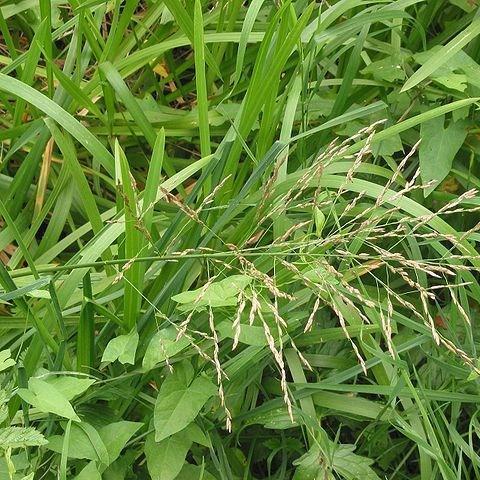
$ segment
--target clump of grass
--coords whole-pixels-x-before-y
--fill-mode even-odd
[[[426,0],[409,2],[301,2],[180,1],[73,2],[41,1],[0,4],[0,103],[2,123],[0,173],[0,426],[1,474],[10,479],[60,478],[247,479],[367,478],[472,479],[479,476],[477,407],[479,396],[476,322],[479,298],[477,128],[479,27],[476,2]]]

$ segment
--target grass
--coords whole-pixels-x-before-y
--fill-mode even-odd
[[[479,156],[480,40],[479,6],[476,0],[269,1],[133,0],[119,1],[0,1],[0,385],[0,479],[277,479],[474,479],[480,476],[478,403],[480,398],[477,327],[479,315]]]

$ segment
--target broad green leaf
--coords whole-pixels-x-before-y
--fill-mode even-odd
[[[435,76],[435,80],[448,88],[456,90],[463,92],[466,90],[468,77],[464,74],[451,73],[444,76]]]
[[[130,449],[126,451],[102,473],[102,480],[126,480],[128,477],[128,473],[135,461],[137,454],[135,450]]]
[[[194,420],[209,398],[216,394],[217,388],[213,382],[204,377],[197,377],[189,386],[180,380],[173,380],[166,385],[162,385],[156,400],[154,412],[155,440],[158,442],[183,429]]]
[[[219,480],[206,469],[196,465],[186,463],[176,478],[176,480]]]
[[[205,434],[196,423],[191,423],[187,428],[183,430],[189,437],[193,442],[206,447],[211,447],[212,445],[209,438]]]
[[[8,417],[8,409],[6,403],[6,398],[0,398],[0,422],[3,423]]]
[[[265,337],[265,332],[263,327],[255,326],[251,325],[247,324],[241,324],[241,328],[239,338],[239,342],[249,345],[260,346],[264,346],[268,343]],[[233,321],[225,320],[216,325],[216,329],[222,338],[234,338],[236,333],[233,329]]]
[[[420,83],[436,71],[443,65],[450,61],[452,57],[471,41],[480,34],[480,18],[477,17],[470,25],[444,46],[442,48],[437,54],[431,56],[431,58],[426,62],[409,78],[403,87],[401,91],[407,91]]]
[[[167,376],[162,384],[162,388],[166,390],[170,390],[170,385],[176,384],[178,382],[182,383],[183,385],[187,385],[191,383],[195,376],[195,372],[191,364],[188,360],[184,360],[179,363],[175,364],[173,368],[173,373]]]
[[[186,431],[189,427],[172,435],[158,442],[155,441],[155,434],[150,434],[147,438],[145,445],[145,453],[147,460],[148,471],[152,480],[171,480],[175,479],[182,469],[187,454],[193,442]]]
[[[87,464],[78,475],[74,477],[74,480],[102,480],[102,477],[97,467],[96,462],[92,461]]]
[[[34,480],[35,472],[32,472],[22,477],[21,480]]]
[[[119,457],[122,450],[130,439],[143,425],[143,423],[126,421],[117,422],[111,423],[99,429],[99,434],[107,449],[110,463],[114,462]]]
[[[50,376],[45,378],[46,382],[54,387],[65,396],[66,399],[70,401],[71,400],[85,392],[89,387],[95,383],[95,380],[86,378],[80,378],[69,375],[61,375],[57,376]]]
[[[139,340],[139,336],[135,326],[128,334],[119,336],[110,340],[102,356],[102,362],[113,362],[118,359],[120,363],[124,364],[128,363],[133,365],[135,362],[135,355]]]
[[[344,414],[358,416],[378,420],[380,418],[385,421],[392,417],[392,411],[386,408],[383,404],[375,402],[359,396],[354,397],[323,391],[313,394],[312,398],[315,404],[325,409],[333,410]]]
[[[68,447],[68,454],[66,454],[69,458],[94,460],[98,461],[105,466],[109,465],[110,459],[106,446],[98,432],[93,426],[85,422],[78,424],[72,423],[69,436]],[[64,449],[64,436],[56,435],[48,438],[49,443],[48,448],[58,453],[62,453],[62,449]]]
[[[18,393],[24,400],[45,413],[53,413],[62,417],[80,422],[80,418],[76,414],[67,398],[54,386],[45,381],[38,378],[33,377],[28,380],[28,390],[19,388]]]
[[[353,453],[355,447],[352,445],[342,445],[335,449],[333,460],[333,467],[336,472],[348,480],[355,480],[359,479],[372,480],[380,480],[380,478],[371,467],[373,460],[366,457],[357,455]]]
[[[296,467],[295,473],[292,480],[315,480],[319,479],[326,480],[335,480],[335,477],[332,471],[327,458],[318,445],[314,444],[307,453],[306,453],[298,459],[293,462]]]
[[[324,283],[328,283],[332,285],[336,285],[339,283],[339,279],[337,278],[323,266],[318,264],[311,268],[307,269],[306,271],[302,272],[302,275],[312,282],[323,284]]]
[[[229,306],[235,306],[237,303],[237,296],[242,291],[251,283],[252,279],[245,275],[233,275],[214,283],[212,283],[206,287],[202,287],[198,289],[181,293],[172,297],[172,300],[183,305],[188,305],[188,308],[194,308],[206,306],[216,307]]]
[[[145,353],[142,364],[143,368],[147,371],[153,369],[158,364],[175,355],[184,349],[190,344],[190,340],[184,336],[177,340],[177,329],[171,326],[157,332],[152,338]]]
[[[11,426],[4,428],[0,428],[0,450],[4,450],[8,448],[24,448],[30,446],[41,446],[49,443],[39,431],[32,427],[26,427],[28,428]]]
[[[8,349],[0,351],[0,372],[9,368],[15,365],[16,364],[15,360],[11,358],[11,353],[10,349]]]
[[[428,121],[422,124],[420,132],[422,141],[420,145],[419,154],[421,179],[424,184],[433,181],[433,185],[425,190],[425,196],[429,195],[436,187],[448,174],[452,167],[452,163],[457,153],[463,144],[467,135],[466,124],[464,121],[452,122],[445,128],[444,125],[445,118],[441,116]]]
[[[370,75],[377,80],[383,80],[388,82],[392,82],[405,79],[405,73],[403,63],[403,59],[395,56],[389,56],[384,59],[372,62],[360,72],[366,75]]]
[[[77,459],[100,460],[91,441],[85,431],[79,428],[76,424],[72,424],[71,427],[70,436],[68,446],[68,457],[71,458]],[[60,435],[55,435],[48,438],[48,448],[57,453],[61,454],[62,452],[64,437]]]
[[[326,219],[324,214],[318,207],[314,207],[314,216],[315,228],[315,232],[318,237],[322,237],[322,232],[325,222]]]
[[[101,464],[105,467],[110,464],[110,460],[108,451],[103,441],[96,428],[88,423],[84,422],[78,425],[87,435],[95,450],[98,456],[100,464]]]
[[[372,146],[372,153],[376,156],[381,156],[385,157],[394,155],[394,154],[403,150],[403,146],[402,141],[400,135],[396,134],[380,142],[376,143]]]
[[[350,137],[356,134],[363,128],[366,126],[364,122],[356,121],[350,121],[352,122],[348,122],[340,128],[339,129],[335,129],[335,133],[338,135],[344,136],[346,137]]]
[[[381,480],[370,466],[374,462],[371,459],[354,454],[354,446],[339,444],[330,440],[325,431],[320,429],[314,442],[309,451],[292,463],[297,467],[294,476],[294,480],[314,480],[318,478],[333,479],[337,478],[337,475],[347,480],[355,480],[364,478],[368,480]]]
[[[264,413],[257,414],[248,419],[246,423],[248,425],[259,424],[268,429],[281,430],[296,428],[304,423],[300,417],[294,414],[294,420],[293,422],[285,407],[274,409],[272,409]]]
[[[467,86],[467,83],[476,86],[480,86],[480,66],[466,53],[462,49],[450,58],[449,62],[444,64],[429,76],[437,82],[449,88],[464,92]],[[423,66],[430,58],[437,55],[441,55],[441,46],[438,45],[425,52],[421,52],[414,55],[415,61]]]
[[[479,98],[475,97],[456,101],[428,110],[389,127],[375,134],[372,143],[372,148],[377,143],[408,130],[429,120],[466,107],[471,105],[479,100]],[[346,150],[345,154],[348,155],[359,151],[365,144],[366,140],[362,140],[357,142]],[[308,136],[307,132],[303,135]]]

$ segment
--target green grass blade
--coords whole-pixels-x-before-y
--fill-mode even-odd
[[[10,93],[30,103],[61,125],[89,151],[97,158],[108,173],[112,174],[114,170],[114,165],[113,156],[109,153],[101,142],[84,126],[62,108],[50,99],[33,88],[16,79],[0,73],[0,89]]]
[[[205,67],[204,42],[203,35],[203,25],[202,6],[200,0],[196,0],[194,11],[194,45],[196,82],[197,98],[198,120],[200,135],[200,149],[202,158],[211,154],[209,119],[208,116],[208,104],[206,80]]]
[[[121,195],[124,201],[125,215],[125,258],[130,259],[142,254],[144,243],[140,223],[140,208],[134,186],[132,182],[133,178],[125,156],[117,141],[115,147],[115,154],[118,172],[117,177],[120,182],[116,187],[121,190]],[[141,288],[143,274],[141,265],[134,263],[121,270],[121,274],[124,280],[124,322],[126,332],[130,332],[135,325],[140,308],[142,295]]]
[[[80,372],[91,373],[91,371],[94,366],[94,345],[95,333],[94,310],[93,305],[88,301],[84,299],[82,306],[78,328],[77,339],[77,371]],[[83,292],[84,298],[89,299],[93,298],[90,274],[87,272],[83,277]]]

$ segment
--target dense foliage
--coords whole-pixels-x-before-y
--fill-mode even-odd
[[[276,0],[84,0],[1,0],[0,5],[0,333],[0,479],[206,479],[480,479],[480,386],[478,358],[480,202],[479,193],[480,8],[476,0]]]

